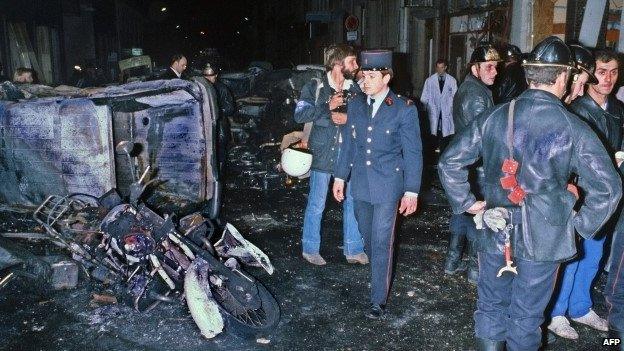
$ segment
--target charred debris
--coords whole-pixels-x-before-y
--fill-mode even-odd
[[[0,151],[0,175],[4,180],[0,186],[0,202],[24,212],[32,209],[37,226],[22,233],[4,233],[0,239],[7,250],[0,255],[5,263],[0,271],[0,288],[5,288],[19,275],[46,281],[57,289],[75,288],[79,279],[88,279],[108,287],[113,294],[92,296],[96,303],[124,302],[137,311],[148,311],[164,303],[185,303],[202,335],[210,339],[224,330],[243,336],[265,335],[279,323],[279,305],[265,287],[245,270],[244,266],[261,267],[271,275],[273,268],[268,257],[219,216],[224,176],[230,177],[229,186],[237,188],[278,189],[286,186],[302,186],[302,180],[289,179],[279,168],[281,136],[303,127],[295,124],[291,116],[301,89],[305,83],[324,74],[321,66],[300,66],[295,69],[273,70],[268,63],[255,63],[245,72],[223,74],[222,79],[237,99],[237,112],[231,119],[231,143],[228,149],[228,170],[226,176],[215,167],[215,121],[218,113],[214,88],[204,79],[137,82],[100,88],[50,87],[44,85],[0,83],[0,130],[3,136]],[[55,245],[64,256],[42,259],[14,243],[21,239],[44,240]]]

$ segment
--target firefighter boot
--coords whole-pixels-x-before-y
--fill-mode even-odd
[[[444,266],[444,273],[451,275],[456,273],[461,272],[466,270],[466,264],[461,259],[463,243],[464,236],[456,234],[451,231],[448,250]]]

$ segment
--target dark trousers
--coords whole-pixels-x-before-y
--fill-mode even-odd
[[[613,235],[611,247],[611,262],[607,282],[604,291],[605,298],[607,303],[609,313],[608,317],[609,329],[624,333],[624,232],[617,230]]]
[[[450,142],[450,138],[451,139],[453,135],[451,135],[444,137],[441,130],[438,130],[437,135],[437,146],[440,151],[440,154],[442,154]]]
[[[394,239],[394,229],[396,221],[398,203],[394,202],[377,204],[373,204],[369,202],[354,200],[354,210],[359,230],[363,238],[366,252],[369,257],[371,268],[371,302],[374,304],[385,305],[387,300],[392,276],[392,266]]]
[[[559,264],[555,262],[535,262],[515,258],[514,263],[517,267],[518,275],[508,272],[497,278],[498,270],[506,264],[503,254],[491,254],[479,251],[478,256],[479,272],[477,310],[474,315],[476,337],[496,341],[505,341],[508,351],[523,350],[521,351],[538,350],[541,344],[541,331],[540,326],[544,321],[544,311],[551,297],[556,279]]]
[[[450,221],[450,232],[453,237],[450,241],[450,245],[448,255],[448,259],[455,260],[461,260],[463,249],[465,246],[471,261],[470,265],[472,266],[476,260],[476,239],[478,230],[477,229],[472,216],[462,213],[463,214],[452,214]]]

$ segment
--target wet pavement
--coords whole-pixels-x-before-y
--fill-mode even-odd
[[[448,238],[448,219],[450,212],[439,185],[434,181],[425,187],[429,190],[421,194],[421,205],[417,215],[404,219],[399,227],[395,277],[388,306],[388,319],[381,321],[364,318],[368,307],[369,285],[369,266],[348,264],[341,253],[341,207],[328,197],[328,209],[324,221],[321,253],[329,263],[321,267],[309,265],[300,256],[300,235],[307,190],[304,182],[291,189],[266,190],[240,187],[233,180],[227,188],[224,214],[247,239],[263,250],[271,259],[276,269],[273,277],[257,269],[249,270],[262,281],[280,302],[282,317],[278,326],[272,333],[253,340],[244,340],[224,333],[211,341],[203,339],[189,314],[185,304],[162,304],[151,312],[139,313],[122,304],[99,304],[91,302],[93,293],[114,294],[101,284],[82,280],[77,289],[61,291],[50,291],[21,278],[13,281],[0,292],[0,350],[330,350],[472,350],[473,321],[472,316],[476,303],[476,288],[468,283],[464,276],[446,276],[442,269]],[[546,350],[601,350],[602,338],[607,335],[578,325],[580,341],[557,341]],[[18,231],[33,227],[28,211],[8,211],[2,208],[0,231]],[[605,279],[603,274],[594,291],[595,308],[600,315],[606,314],[601,292]],[[35,242],[29,244],[37,254],[59,253],[57,248]],[[436,174],[432,169],[425,174]]]

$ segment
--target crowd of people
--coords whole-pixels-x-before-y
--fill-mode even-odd
[[[486,43],[475,48],[468,64],[468,72],[461,85],[448,73],[446,60],[437,60],[435,73],[424,82],[421,99],[429,118],[429,133],[437,139],[439,177],[452,209],[449,246],[444,268],[446,275],[467,271],[467,280],[477,285],[478,298],[474,318],[477,350],[536,350],[541,346],[544,321],[552,334],[571,339],[579,338],[570,320],[619,337],[624,329],[622,274],[624,258],[623,219],[620,203],[622,188],[622,132],[624,111],[613,93],[620,65],[618,55],[609,49],[591,50],[579,45],[568,45],[556,37],[548,37],[526,55],[513,45],[498,47]],[[423,165],[418,112],[412,101],[394,94],[388,86],[393,77],[392,52],[384,50],[363,50],[358,63],[356,52],[350,46],[334,45],[325,50],[325,79],[311,81],[303,89],[293,117],[298,123],[312,123],[311,133],[305,143],[312,154],[309,195],[303,224],[302,257],[315,266],[328,264],[320,254],[322,218],[329,186],[336,200],[343,203],[344,254],[348,263],[371,264],[371,309],[365,314],[371,318],[383,318],[391,284],[393,251],[397,212],[406,216],[416,212]],[[591,287],[608,252],[606,247],[611,247],[605,296],[609,310],[605,320],[592,309]]]

